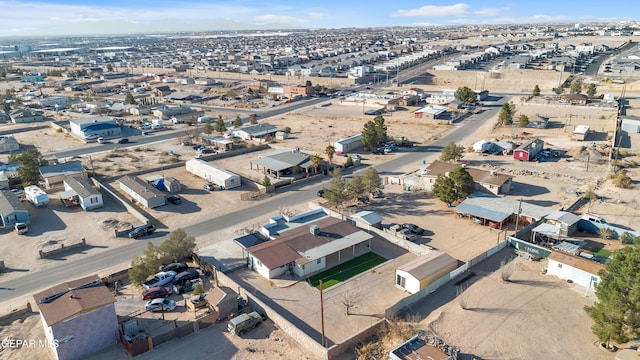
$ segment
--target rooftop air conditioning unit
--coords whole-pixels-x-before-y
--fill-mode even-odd
[[[315,225],[311,225],[310,227],[310,231],[314,236],[318,236],[320,232],[320,230],[319,226]]]

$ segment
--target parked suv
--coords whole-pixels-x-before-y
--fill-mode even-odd
[[[422,235],[424,233],[424,229],[414,224],[408,223],[406,223],[402,225],[403,227],[404,228],[412,232],[413,233],[418,235]]]
[[[28,232],[28,224],[19,222],[14,225],[14,227],[15,229],[18,234],[24,234]]]
[[[128,237],[131,238],[136,239],[143,236],[151,234],[155,231],[155,226],[154,226],[150,224],[146,224],[148,225],[143,225],[135,228],[129,232]]]
[[[173,280],[173,284],[176,285],[181,285],[186,282],[190,280],[196,279],[200,277],[200,275],[196,269],[190,268],[178,274],[177,274]]]

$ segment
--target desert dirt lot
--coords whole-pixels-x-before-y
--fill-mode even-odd
[[[593,344],[598,340],[590,331],[591,320],[582,309],[586,305],[592,304],[595,299],[593,293],[585,293],[585,289],[574,286],[549,275],[542,275],[541,270],[547,265],[545,260],[534,262],[515,257],[508,247],[472,270],[477,274],[469,282],[460,295],[456,296],[456,286],[448,284],[433,294],[432,298],[413,307],[408,313],[420,317],[427,315],[420,323],[423,329],[433,331],[449,344],[459,347],[462,354],[472,354],[484,359],[538,359],[542,358],[559,359],[613,359],[615,355],[605,353]],[[510,281],[506,283],[501,280],[500,262],[505,259],[511,259],[506,266],[514,269]]]

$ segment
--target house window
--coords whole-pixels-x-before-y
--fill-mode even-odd
[[[562,264],[558,264],[558,268],[562,268]]]
[[[93,204],[98,202],[98,199],[94,197],[93,196],[90,200],[90,203]]]
[[[321,264],[321,259],[317,259],[317,264]]]
[[[400,275],[397,275],[397,277],[396,284],[401,287],[404,288],[405,288],[406,283],[406,279]]]

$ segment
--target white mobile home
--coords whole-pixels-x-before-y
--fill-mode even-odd
[[[226,189],[234,188],[242,185],[240,176],[231,172],[199,159],[192,159],[186,162],[186,170],[191,173]]]
[[[87,211],[102,207],[103,205],[103,198],[101,193],[86,180],[83,178],[77,178],[69,177],[63,181],[65,193],[72,194],[78,201],[83,209]]]
[[[153,208],[165,205],[166,203],[166,198],[164,194],[154,187],[138,178],[129,176],[124,176],[118,180],[120,189],[127,194],[134,200],[138,202],[147,208]]]
[[[556,276],[561,279],[566,280],[570,280],[574,283],[587,288],[594,288],[597,283],[601,280],[598,274],[599,270],[604,269],[603,265],[598,263],[581,257],[558,251],[553,251],[548,258],[547,274]]]

